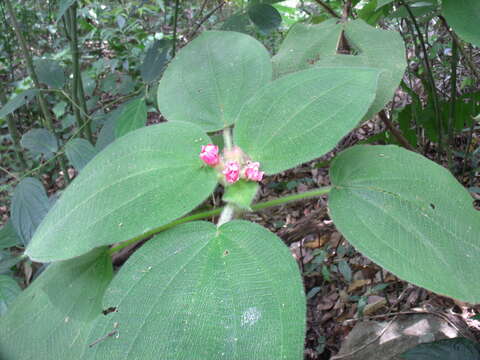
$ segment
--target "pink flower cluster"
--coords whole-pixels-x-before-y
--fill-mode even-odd
[[[242,157],[237,155],[242,153],[239,148],[235,148],[235,151],[228,153],[238,158],[234,160],[225,159],[227,160],[224,164],[219,154],[219,150],[218,146],[211,144],[201,146],[200,158],[208,165],[212,167],[218,167],[222,172],[225,177],[226,182],[230,184],[237,182],[241,177],[251,181],[262,181],[265,172],[260,171],[260,163],[247,160],[246,162],[242,161]]]

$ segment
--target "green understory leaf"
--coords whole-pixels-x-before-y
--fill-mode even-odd
[[[38,229],[25,253],[31,258],[40,262],[58,261],[81,255],[96,247],[126,240],[148,232],[189,212],[203,201],[213,190],[216,184],[216,171],[209,167],[205,167],[199,156],[201,145],[211,141],[200,128],[192,124],[177,122],[145,127],[132,132],[118,139],[88,163],[61,196]]]
[[[126,360],[181,359],[185,360],[212,359],[260,360],[271,359],[303,360],[303,347],[305,327],[305,297],[298,267],[292,256],[281,240],[264,228],[256,224],[237,220],[225,224],[217,229],[215,225],[205,222],[194,222],[181,225],[160,234],[148,242],[127,261],[109,287],[104,298],[104,308],[114,308],[118,310],[100,319],[90,334],[89,342],[101,337],[118,327],[119,337],[109,337],[88,350],[85,359]]]
[[[65,147],[65,152],[68,159],[73,166],[79,172],[98,152],[92,144],[88,140],[84,139],[77,138],[68,142]]]
[[[12,360],[49,359],[80,359],[83,351],[88,348],[86,340],[95,318],[102,316],[102,298],[105,290],[113,275],[110,257],[103,248],[78,258],[63,262],[59,262],[49,265],[45,271],[25,290],[19,295],[6,315],[0,319],[0,358]]]
[[[32,129],[30,130],[22,136],[20,143],[23,147],[31,151],[34,156],[43,154],[46,159],[50,159],[58,149],[58,143],[56,138],[54,134],[49,131],[45,129],[41,128],[42,129]]]
[[[320,156],[332,149],[341,139],[359,123],[375,97],[379,72],[370,68],[322,67],[302,71],[287,75],[271,83],[258,92],[243,108],[238,118],[234,135],[235,143],[245,151],[253,161],[259,161],[262,170],[269,174],[278,173]]]
[[[3,118],[29,102],[38,94],[39,90],[37,89],[28,89],[17,95],[12,99],[5,104],[0,110],[0,118]]]
[[[170,58],[170,51],[172,47],[171,41],[167,39],[162,39],[154,42],[148,50],[146,54],[145,58],[140,68],[140,72],[142,79],[146,82],[152,82],[158,79],[160,76]]]
[[[330,173],[333,188],[329,195],[329,209],[334,223],[350,243],[366,256],[400,278],[437,293],[475,304],[480,301],[480,289],[476,286],[479,269],[480,244],[477,237],[480,232],[480,213],[474,209],[471,196],[447,170],[420,155],[395,146],[356,146],[341,153],[333,162]]]
[[[23,245],[27,245],[41,222],[50,209],[50,203],[47,194],[41,182],[34,178],[24,178],[17,186],[14,191],[12,199],[11,216],[11,220],[12,224],[20,238]]]
[[[12,304],[16,297],[21,293],[21,289],[15,280],[9,276],[5,275],[0,275],[0,317],[4,316],[9,308]]]
[[[450,339],[445,339],[434,342],[421,344],[407,351],[401,355],[401,359],[412,360],[480,360],[480,344],[474,342],[465,338],[454,338]]]
[[[254,23],[261,33],[266,35],[270,33],[276,29],[281,25],[282,18],[278,10],[269,4],[262,3],[260,4],[256,4],[248,7],[248,13],[250,20]]]
[[[473,45],[480,46],[480,30],[478,20],[480,17],[480,2],[477,0],[442,0],[442,12],[448,23],[459,36],[464,40],[473,44]]]
[[[47,59],[36,59],[34,62],[34,66],[37,73],[38,78],[40,82],[46,84],[50,87],[60,89],[64,86],[66,79],[63,67],[59,63],[58,61]]]
[[[247,35],[235,32],[217,31],[206,31],[183,48],[172,61],[165,71],[158,88],[158,103],[160,111],[170,121],[185,121],[195,123],[208,132],[219,130],[232,124],[236,118],[243,104],[261,87],[271,80],[272,72],[269,54],[262,44]]]
[[[123,109],[121,114],[117,120],[115,131],[116,139],[132,131],[140,128],[146,125],[147,119],[147,107],[144,98],[139,98],[134,100],[133,100],[127,104],[123,105]]]
[[[8,220],[6,224],[0,229],[0,250],[8,248],[12,246],[14,246],[20,243],[20,240],[13,225],[11,220]]]

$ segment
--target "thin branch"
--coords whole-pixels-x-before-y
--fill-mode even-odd
[[[316,0],[314,1],[318,4],[327,12],[333,17],[340,19],[341,19],[341,16],[340,16],[328,5],[321,0]]]
[[[384,110],[383,110],[378,113],[378,114],[383,123],[385,124],[387,128],[391,133],[397,140],[401,145],[409,150],[416,152],[416,149],[412,147],[412,146],[399,130],[394,126],[388,118]]]
[[[206,14],[204,18],[199,22],[197,24],[196,28],[189,34],[189,38],[192,38],[198,31],[203,24],[219,9],[227,2],[225,1],[221,1],[219,5],[216,6],[216,7]]]
[[[136,237],[129,239],[114,247],[110,248],[108,252],[110,255],[126,247],[148,238],[151,236],[181,224],[188,222],[207,218],[220,215],[224,208],[224,206],[216,209],[195,213],[176,220],[165,225],[160,226]],[[309,191],[295,194],[263,202],[257,203],[251,206],[252,211],[259,211],[267,208],[281,205],[292,202],[320,196],[327,194],[331,191],[332,187],[328,186]]]

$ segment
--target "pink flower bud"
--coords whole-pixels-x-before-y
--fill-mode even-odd
[[[260,166],[259,162],[248,162],[246,167],[245,170],[245,177],[250,180],[255,181],[260,181],[263,179],[264,173],[263,171],[259,171]]]
[[[240,165],[235,161],[228,161],[225,165],[223,172],[228,183],[232,184],[238,181],[239,180],[240,172]]]
[[[207,165],[212,166],[216,166],[219,162],[219,150],[218,146],[211,144],[207,144],[209,145],[202,145],[200,156],[200,157]]]

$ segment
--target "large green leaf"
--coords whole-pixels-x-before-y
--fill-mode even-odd
[[[377,86],[378,69],[360,68],[322,67],[302,71],[287,75],[271,83],[260,91],[254,98],[244,106],[237,122],[237,127],[234,134],[235,141],[253,160],[261,162],[261,169],[268,174],[277,173],[320,156],[332,149],[341,139],[358,124],[374,99]]]
[[[239,359],[252,360],[279,359],[303,359],[303,348],[305,325],[305,300],[302,283],[297,265],[289,251],[277,237],[259,225],[245,221],[232,221],[217,228],[211,223],[197,222],[181,225],[161,234],[147,243],[128,260],[107,290],[104,299],[104,308],[114,308],[118,310],[101,319],[92,331],[89,342],[101,337],[118,327],[119,339],[110,337],[93,347],[86,358],[107,360],[150,359]]]
[[[189,212],[206,198],[214,188],[216,183],[216,172],[211,168],[205,167],[199,157],[201,145],[209,143],[210,139],[197,127],[192,124],[176,122],[178,123],[165,123],[140,129],[130,133],[117,140],[88,163],[79,175],[61,196],[37,230],[25,253],[34,260],[44,262],[63,260],[80,255],[96,247],[126,240],[144,233],[169,222]]]
[[[34,178],[24,178],[17,186],[14,191],[12,199],[11,218],[12,224],[20,238],[23,245],[27,245],[31,239],[35,231],[43,219],[50,209],[50,203],[46,192],[41,182]]]
[[[160,82],[158,90],[158,104],[161,112],[169,121],[186,121],[198,124],[206,131],[215,131],[232,124],[236,118],[243,104],[261,87],[271,80],[272,72],[269,54],[262,44],[247,35],[235,32],[221,31],[209,31],[203,33],[180,51],[167,68]]]
[[[133,100],[127,104],[123,105],[123,109],[121,114],[117,120],[115,131],[116,139],[132,131],[142,127],[146,125],[147,119],[147,107],[144,98],[139,98],[134,100]]]
[[[87,347],[86,340],[96,317],[102,316],[102,298],[105,290],[113,275],[110,257],[106,254],[105,249],[99,249],[89,254],[75,259],[49,265],[47,269],[24,291],[18,296],[13,305],[4,317],[0,318],[0,358],[12,360],[58,359],[79,359],[82,353]]]
[[[475,45],[480,47],[480,30],[479,26],[480,10],[480,1],[476,0],[442,0],[442,12],[449,24],[462,39]]]
[[[337,43],[342,29],[337,23],[336,19],[329,19],[317,25],[309,25],[298,23],[293,26],[282,43],[276,55],[272,58],[272,62],[274,71],[274,77],[277,78],[286,74],[297,71],[306,69],[313,65],[322,57],[326,55],[335,55]]]
[[[21,291],[21,289],[17,283],[12,277],[5,275],[0,275],[0,317],[6,315],[7,311],[14,301],[15,299]]]
[[[273,58],[276,76],[289,72],[305,69],[313,66],[367,67],[375,68],[381,71],[376,98],[364,118],[369,119],[384,107],[387,102],[391,100],[403,76],[406,66],[404,41],[397,32],[381,30],[370,26],[361,20],[351,21],[344,25],[336,24],[333,20],[320,25],[306,25],[296,26],[288,35],[281,47],[277,56]],[[336,44],[343,26],[346,38],[355,55],[336,54]]]
[[[473,208],[471,196],[447,170],[420,155],[395,146],[356,146],[341,153],[333,162],[330,172],[333,188],[329,197],[330,213],[335,224],[351,244],[370,259],[401,278],[435,292],[465,301],[475,303],[480,301],[480,289],[477,285],[480,266],[478,259],[480,255],[480,213]]]

